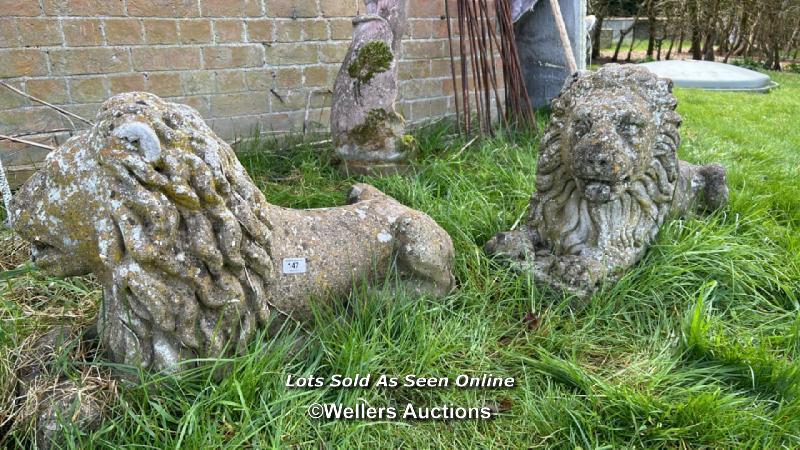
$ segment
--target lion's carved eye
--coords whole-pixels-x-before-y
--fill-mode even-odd
[[[588,119],[577,119],[573,124],[573,131],[576,136],[582,136],[588,134],[591,129],[591,124]]]
[[[644,126],[644,121],[635,114],[630,113],[622,116],[619,121],[617,125],[617,129],[618,133],[623,134],[629,136],[634,136],[640,133],[640,132]]]
[[[624,134],[629,136],[633,136],[638,134],[640,130],[641,126],[640,124],[633,121],[627,120],[623,120],[617,125],[617,129],[620,134]]]

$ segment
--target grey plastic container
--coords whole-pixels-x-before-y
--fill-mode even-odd
[[[768,75],[733,65],[707,61],[681,60],[672,60],[640,64],[660,77],[671,79],[675,86],[710,90],[733,91],[767,92],[777,86]]]

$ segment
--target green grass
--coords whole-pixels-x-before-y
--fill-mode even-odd
[[[357,293],[349,301],[350,306],[318,311],[301,352],[293,347],[299,330],[285,329],[277,338],[254,341],[251,353],[233,361],[232,373],[219,382],[212,381],[213,366],[174,375],[139,374],[137,383],[120,382],[112,413],[94,433],[68,428],[65,439],[73,447],[199,448],[238,447],[398,448],[525,448],[529,447],[594,448],[799,447],[800,443],[800,159],[800,75],[771,74],[783,87],[768,95],[677,90],[684,122],[681,157],[692,162],[721,161],[728,169],[731,198],[728,208],[711,216],[671,222],[662,231],[646,258],[617,285],[604,288],[582,309],[572,309],[570,302],[539,290],[526,276],[518,276],[487,260],[480,247],[497,232],[509,229],[523,217],[535,183],[536,139],[486,141],[462,150],[464,141],[448,139],[445,127],[433,127],[418,133],[422,151],[415,176],[366,180],[408,205],[428,213],[452,235],[456,248],[459,291],[442,300]],[[20,273],[0,283],[0,372],[13,365],[14,348],[27,336],[76,312],[88,324],[100,294],[90,280],[53,281],[37,273]],[[342,205],[347,187],[357,180],[340,178],[314,149],[301,147],[288,152],[275,151],[273,144],[261,142],[240,158],[273,204],[302,208]],[[296,390],[282,386],[287,374],[323,376],[360,373],[436,376],[489,373],[517,378],[518,387],[504,390],[444,389]],[[315,421],[305,415],[313,402],[339,402],[352,406],[361,400],[373,405],[503,405],[499,417],[488,421],[409,422]],[[24,429],[7,438],[8,443],[25,443]],[[535,322],[523,320],[529,313],[540,318]]]
[[[646,51],[648,44],[648,39],[639,39],[637,38],[634,42],[633,51]],[[627,54],[628,49],[630,48],[631,40],[630,33],[623,42],[621,47],[620,54]],[[612,40],[611,44],[601,48],[601,51],[609,51],[613,52],[615,50],[618,43],[618,38]],[[668,40],[665,40],[668,49],[669,42]],[[677,40],[676,45],[677,47]]]
[[[620,62],[624,62],[631,47],[630,34],[623,42],[620,48],[618,58]],[[633,49],[631,50],[635,53],[644,52],[648,49],[648,39],[636,39],[633,44]],[[601,55],[611,58],[613,55],[618,43],[618,38],[613,40],[608,46],[600,48]],[[668,49],[669,41],[666,41],[662,46],[662,55],[665,55]],[[677,44],[676,42],[674,51],[677,51]]]

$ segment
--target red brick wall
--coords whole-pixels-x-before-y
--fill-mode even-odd
[[[331,87],[352,36],[352,19],[363,6],[363,0],[0,0],[0,78],[22,90],[92,120],[101,101],[116,93],[142,89],[196,107],[216,131],[225,138],[248,134],[257,125],[264,131],[296,131],[304,128],[306,104],[310,105],[307,126],[311,130],[328,128]],[[444,8],[442,0],[409,0],[409,29],[402,43],[400,67],[401,91],[400,111],[412,123],[454,111]],[[71,129],[73,125],[53,111],[0,87],[0,134],[40,133],[60,129]],[[43,157],[44,152],[0,140],[0,156],[7,168],[28,169]],[[66,132],[51,134],[31,134],[26,138],[54,145],[63,141]]]

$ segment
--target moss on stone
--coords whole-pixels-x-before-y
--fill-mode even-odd
[[[417,141],[414,137],[414,136],[408,134],[404,134],[401,138],[401,141],[405,149],[416,149],[417,145]]]
[[[381,108],[377,108],[369,111],[363,123],[353,128],[349,133],[349,137],[356,143],[360,145],[364,145],[377,139],[386,137],[391,131],[391,127],[387,122],[392,119],[391,115],[385,110]]]
[[[388,44],[379,40],[374,40],[368,42],[362,46],[356,57],[351,63],[348,68],[348,73],[351,77],[361,84],[366,84],[377,74],[387,71],[391,66],[394,56]]]

